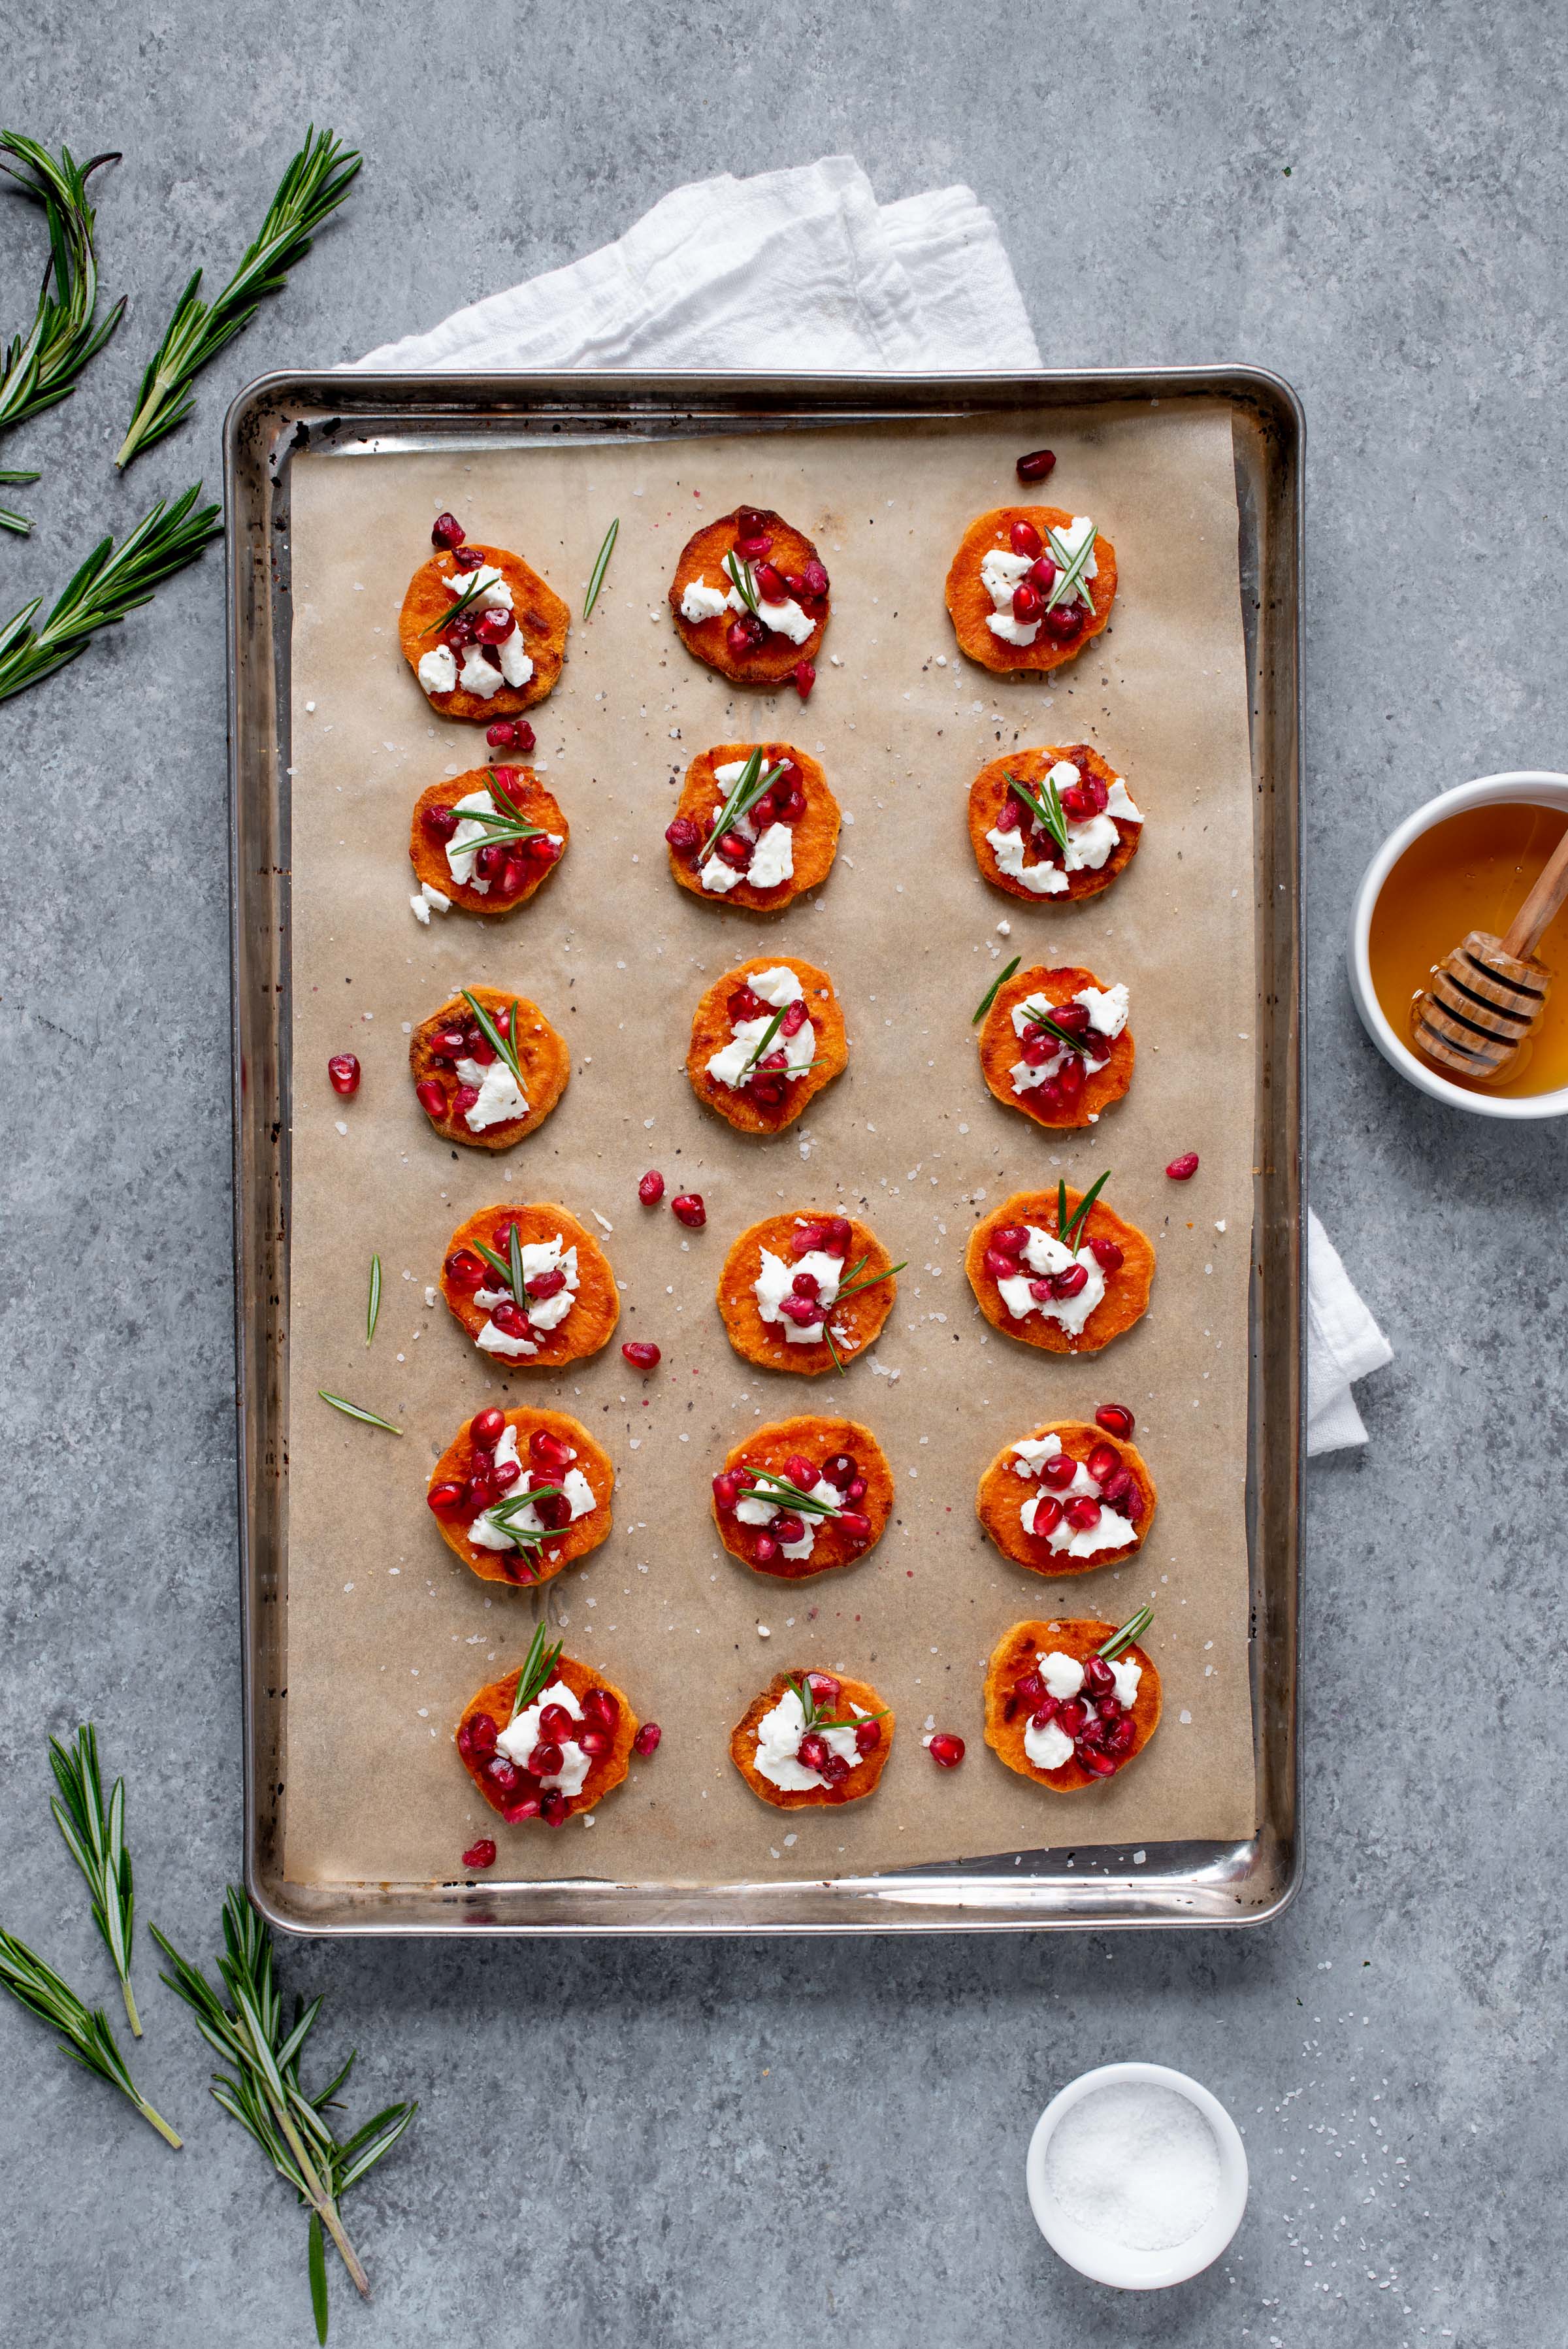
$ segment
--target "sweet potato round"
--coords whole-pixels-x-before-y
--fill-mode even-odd
[[[776,686],[790,678],[800,661],[815,662],[830,611],[830,597],[824,598],[811,635],[799,645],[771,633],[762,645],[740,657],[730,651],[727,633],[738,616],[730,610],[696,624],[684,618],[679,605],[686,588],[701,576],[715,589],[727,579],[721,566],[738,536],[738,509],[697,530],[683,550],[669,591],[669,601],[682,641],[695,656],[736,683]],[[766,534],[774,542],[767,560],[782,573],[799,574],[819,555],[811,541],[772,511],[757,509]]]
[[[608,1537],[613,1522],[611,1505],[615,1473],[609,1456],[575,1418],[561,1413],[524,1408],[505,1411],[507,1423],[517,1430],[520,1454],[527,1456],[529,1440],[538,1429],[561,1438],[578,1453],[574,1464],[583,1472],[594,1495],[595,1509],[561,1530],[552,1540],[549,1552],[539,1551],[537,1567],[530,1564],[525,1551],[498,1552],[471,1544],[465,1526],[448,1515],[437,1515],[435,1521],[445,1542],[475,1575],[485,1580],[531,1588],[540,1586],[595,1548]],[[471,1439],[471,1418],[442,1454],[428,1481],[429,1488],[447,1481],[463,1483],[470,1474],[479,1451]]]
[[[989,1661],[985,1684],[985,1741],[1010,1770],[1055,1793],[1070,1794],[1090,1786],[1113,1785],[1147,1744],[1159,1723],[1161,1707],[1161,1676],[1145,1649],[1134,1642],[1119,1659],[1139,1663],[1142,1674],[1132,1711],[1135,1742],[1112,1777],[1102,1779],[1084,1769],[1075,1754],[1056,1771],[1040,1771],[1029,1761],[1023,1744],[1030,1715],[1025,1704],[1011,1695],[1016,1682],[1031,1668],[1037,1654],[1058,1651],[1084,1662],[1119,1628],[1113,1623],[1088,1619],[1047,1621],[1026,1620],[1014,1624],[999,1641]]]
[[[796,957],[757,956],[724,975],[705,992],[696,1009],[686,1064],[688,1077],[696,1098],[741,1133],[769,1134],[782,1130],[800,1116],[812,1099],[847,1066],[848,1046],[842,1012],[829,974]],[[781,968],[792,970],[805,989],[809,1012],[817,1039],[814,1066],[789,1084],[784,1102],[775,1110],[760,1106],[708,1075],[707,1061],[731,1040],[732,1026],[727,1008],[728,997],[757,973]]]
[[[789,1343],[775,1325],[763,1322],[752,1287],[760,1271],[760,1250],[764,1246],[789,1263],[798,1215],[788,1213],[769,1217],[743,1231],[727,1253],[718,1281],[717,1304],[730,1343],[740,1355],[762,1367],[816,1376],[835,1367],[828,1343]],[[836,1305],[828,1316],[826,1328],[848,1327],[850,1342],[833,1341],[846,1369],[871,1346],[885,1323],[897,1294],[896,1277],[890,1277],[855,1293],[841,1309]],[[846,1272],[867,1259],[856,1277],[858,1281],[889,1270],[893,1260],[869,1227],[851,1217],[851,1243],[844,1262]],[[820,1219],[810,1211],[802,1211],[807,1220]]]
[[[469,990],[492,1018],[516,1004],[518,1035],[513,1040],[521,1073],[523,1095],[530,1104],[528,1115],[473,1133],[451,1106],[456,1089],[452,1069],[437,1067],[431,1040],[447,1027],[472,1017],[461,994],[450,999],[415,1028],[409,1048],[410,1071],[414,1085],[433,1079],[450,1088],[446,1115],[428,1122],[448,1142],[492,1151],[504,1150],[537,1129],[554,1108],[566,1089],[570,1075],[570,1054],[566,1044],[536,1004],[510,991],[477,982]]]
[[[1000,1297],[997,1284],[984,1268],[984,1257],[994,1230],[1008,1224],[1026,1224],[1057,1233],[1058,1194],[1053,1190],[1015,1194],[978,1223],[970,1237],[965,1267],[981,1310],[991,1324],[1021,1343],[1057,1353],[1086,1353],[1098,1351],[1135,1323],[1147,1309],[1155,1266],[1155,1251],[1147,1236],[1104,1206],[1103,1193],[1091,1207],[1077,1239],[1080,1247],[1097,1237],[1111,1240],[1124,1251],[1121,1268],[1106,1276],[1106,1293],[1075,1336],[1036,1313],[1015,1322]],[[1069,1185],[1066,1193],[1069,1222],[1083,1195]]]
[[[530,1357],[491,1357],[500,1371],[551,1371],[600,1350],[612,1334],[619,1315],[618,1294],[610,1264],[597,1240],[565,1209],[548,1202],[490,1206],[468,1217],[450,1236],[445,1257],[478,1240],[493,1248],[495,1233],[507,1222],[516,1222],[523,1244],[546,1243],[560,1233],[564,1247],[577,1248],[579,1284],[572,1311],[557,1328],[537,1334],[538,1351]],[[476,1341],[489,1317],[469,1295],[454,1287],[448,1276],[444,1258],[439,1286],[449,1309],[469,1337]]]
[[[639,1724],[625,1693],[603,1675],[562,1653],[551,1678],[562,1680],[581,1702],[591,1687],[601,1687],[615,1699],[621,1708],[609,1751],[593,1761],[581,1793],[566,1798],[567,1816],[591,1809],[626,1777],[631,1750]],[[509,1725],[521,1667],[479,1690],[464,1708],[459,1727],[480,1713],[488,1713],[500,1732]],[[482,1761],[469,1759],[459,1753],[459,1758],[487,1803],[500,1816],[506,1801],[484,1773]],[[539,1826],[536,1818],[518,1825]]]
[[[454,907],[491,918],[504,917],[527,902],[563,862],[570,842],[570,826],[558,802],[529,768],[512,768],[510,771],[522,779],[512,802],[524,821],[560,838],[563,845],[552,864],[530,864],[530,878],[517,895],[498,902],[493,890],[488,895],[453,880],[443,844],[429,838],[422,820],[427,808],[452,805],[483,787],[490,771],[481,767],[430,786],[420,793],[412,812],[409,855],[418,880],[441,892]]]
[[[511,590],[514,615],[534,672],[521,688],[502,685],[488,698],[459,688],[449,693],[425,695],[430,708],[449,718],[484,724],[516,716],[546,698],[559,679],[571,616],[568,606],[529,565],[509,551],[472,542],[486,564],[498,568]],[[440,641],[438,623],[453,600],[443,583],[454,574],[453,553],[445,550],[421,564],[411,579],[399,616],[399,642],[416,678],[420,657]]]
[[[1037,796],[1046,776],[1056,763],[1064,760],[1099,778],[1109,789],[1118,778],[1116,771],[1092,745],[1078,745],[1026,750],[987,763],[976,776],[970,789],[967,821],[973,850],[982,878],[1016,901],[1031,905],[1056,908],[1102,894],[1120,875],[1137,852],[1143,826],[1123,818],[1115,818],[1119,843],[1100,869],[1083,869],[1067,875],[1068,890],[1050,895],[1037,895],[1013,877],[1003,874],[988,838],[1006,795],[1006,777],[1013,774]]]
[[[840,810],[819,762],[790,744],[742,742],[717,745],[697,755],[687,769],[676,814],[695,822],[706,836],[716,809],[727,796],[714,779],[716,767],[748,759],[754,750],[762,748],[765,767],[784,759],[792,760],[800,771],[807,806],[800,822],[793,827],[793,873],[789,878],[772,888],[759,888],[744,880],[726,894],[704,889],[697,864],[667,848],[671,874],[677,884],[706,904],[758,911],[779,911],[825,879],[834,861],[841,823]]]
[[[981,1475],[976,1493],[976,1516],[989,1537],[1005,1557],[1050,1579],[1078,1575],[1119,1563],[1135,1554],[1148,1536],[1158,1498],[1153,1480],[1139,1451],[1130,1443],[1117,1439],[1094,1423],[1055,1419],[1029,1429],[1026,1440],[1037,1441],[1054,1433],[1065,1451],[1082,1464],[1097,1444],[1108,1444],[1134,1478],[1145,1506],[1134,1542],[1080,1559],[1052,1550],[1047,1537],[1027,1532],[1021,1522],[1023,1506],[1037,1495],[1052,1489],[1036,1478],[1020,1476],[1013,1468],[1013,1444],[1003,1447]]]
[[[1031,523],[1044,540],[1047,527],[1059,531],[1075,519],[1069,511],[1048,506],[1007,505],[982,514],[965,530],[947,574],[945,600],[960,648],[973,661],[995,673],[1051,671],[1074,657],[1106,625],[1116,593],[1117,567],[1114,549],[1105,535],[1098,533],[1095,545],[1096,578],[1083,581],[1092,601],[1092,616],[1074,638],[1059,643],[1041,626],[1032,645],[1015,646],[995,636],[986,623],[995,607],[981,578],[981,561],[995,548],[1011,551],[1010,527],[1018,521]]]
[[[791,1560],[779,1556],[771,1565],[760,1565],[743,1546],[763,1529],[739,1526],[734,1516],[722,1514],[715,1498],[710,1506],[724,1547],[754,1572],[770,1578],[802,1580],[855,1563],[869,1555],[881,1538],[893,1506],[894,1489],[891,1468],[873,1433],[862,1424],[845,1419],[806,1414],[759,1427],[727,1454],[724,1469],[747,1468],[781,1473],[785,1460],[798,1453],[820,1464],[838,1452],[854,1456],[868,1486],[864,1498],[853,1506],[872,1522],[871,1539],[857,1547],[831,1519],[815,1520],[813,1551],[806,1560]]]
[[[841,1785],[787,1791],[776,1787],[755,1768],[758,1725],[779,1701],[791,1682],[801,1682],[807,1671],[828,1670],[826,1666],[810,1665],[781,1671],[758,1693],[731,1733],[730,1756],[750,1789],[769,1806],[787,1810],[812,1807],[840,1807],[874,1793],[890,1754],[895,1727],[894,1713],[871,1684],[834,1673],[841,1682],[841,1706],[846,1718],[849,1706],[858,1704],[867,1713],[882,1714],[881,1744],[851,1770],[850,1777]]]
[[[1090,969],[1070,966],[1053,968],[1037,967],[1017,974],[1001,988],[981,1029],[979,1045],[981,1070],[988,1088],[998,1102],[1050,1129],[1084,1128],[1094,1123],[1106,1107],[1125,1096],[1130,1083],[1135,1058],[1133,1037],[1128,1027],[1109,1045],[1105,1067],[1088,1079],[1073,1108],[1051,1115],[1039,1104],[1041,1087],[1019,1094],[1014,1092],[1009,1071],[1019,1057],[1022,1040],[1015,1031],[1011,1014],[1026,999],[1063,1006],[1085,988],[1103,988],[1103,984]]]

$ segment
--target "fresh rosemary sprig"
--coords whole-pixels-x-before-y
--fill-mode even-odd
[[[1059,1043],[1086,1057],[1089,1056],[1089,1047],[1087,1038],[1076,1036],[1057,1024],[1048,1010],[1026,1001],[1023,1007],[1026,1019],[1032,1027],[1050,1036]]]
[[[159,583],[194,560],[222,529],[216,504],[192,511],[201,485],[191,486],[168,511],[160,500],[116,551],[112,539],[106,536],[77,570],[42,624],[33,625],[45,599],[36,597],[0,627],[0,701],[37,683],[80,655],[98,628],[122,621],[129,613],[148,602]]]
[[[521,1070],[515,1046],[519,1003],[513,999],[510,1010],[510,1035],[503,1037],[490,1014],[469,989],[462,988],[461,995],[474,1015],[483,1035],[496,1055],[509,1070],[521,1092],[524,1091]],[[511,1228],[515,1239],[516,1225]]]
[[[841,1720],[819,1709],[806,1674],[790,1678],[787,1685],[799,1696],[804,1717],[803,1733],[831,1728],[855,1729],[862,1724],[860,1717]],[[885,1719],[887,1708],[863,1716],[866,1721]]]
[[[1047,774],[1038,796],[1010,772],[1006,778],[1006,786],[1020,800],[1040,826],[1047,831],[1057,847],[1065,854],[1068,847],[1067,820],[1057,786]]]
[[[543,836],[543,828],[531,823],[516,812],[514,803],[500,785],[492,770],[487,770],[487,786],[495,803],[493,810],[460,808],[457,811],[462,823],[484,827],[484,838],[467,843],[473,850],[490,843]]]
[[[366,1347],[372,1343],[377,1327],[381,1302],[382,1269],[380,1257],[378,1253],[373,1255],[371,1261],[367,1309]]]
[[[525,1303],[527,1297],[521,1237],[518,1225],[514,1221],[509,1228],[509,1269],[512,1297],[521,1309]]]
[[[782,763],[770,767],[764,775],[762,769],[762,753],[760,747],[751,752],[741,773],[711,828],[700,852],[701,857],[706,858],[717,839],[745,816],[784,771]]]
[[[104,152],[79,167],[64,146],[57,159],[34,140],[17,132],[0,132],[0,167],[31,200],[44,207],[50,247],[31,331],[0,350],[0,431],[67,399],[84,368],[115,332],[126,308],[123,296],[100,326],[96,321],[98,278],[94,240],[95,212],[88,194],[88,180],[103,164],[119,160],[118,153]],[[9,473],[2,477],[11,484],[36,479],[36,474]],[[21,517],[6,516],[5,527],[26,531],[28,526]]]
[[[137,2090],[101,2009],[88,2009],[67,1984],[23,1943],[0,1929],[0,1982],[22,2005],[60,2033],[60,2050],[88,2071],[119,2089],[171,2147],[181,2149],[181,2139]]]
[[[620,523],[617,516],[613,521],[598,553],[586,591],[582,616],[584,621],[589,617],[597,600],[617,538]]]
[[[271,1934],[243,1893],[231,1886],[223,1909],[224,1952],[216,1966],[229,2005],[201,1968],[187,1961],[155,1925],[150,1930],[173,1969],[160,1979],[191,2009],[201,2035],[229,2070],[214,2074],[211,2093],[220,2106],[244,2127],[312,2212],[313,2227],[325,2227],[360,2294],[369,2297],[369,2281],[343,2226],[338,2206],[344,2194],[375,2167],[406,2133],[418,2106],[412,2101],[387,2106],[343,2143],[338,2143],[327,2116],[356,2061],[353,2052],[328,2086],[312,2095],[300,2083],[301,2054],[324,2002],[319,1996],[306,2005],[295,1995],[291,2024],[285,2029],[282,1997],[274,1983]],[[325,2261],[307,2234],[307,2253],[319,2339],[325,2341]]]
[[[542,1620],[537,1626],[518,1678],[511,1718],[515,1721],[552,1679],[562,1651],[563,1642],[558,1640],[552,1647],[546,1644],[547,1625]]]
[[[1096,1651],[1107,1661],[1113,1661],[1123,1653],[1127,1648],[1140,1641],[1152,1621],[1152,1608],[1147,1604]]]
[[[1055,529],[1047,525],[1046,533],[1052,556],[1058,567],[1058,574],[1047,596],[1046,608],[1049,611],[1068,599],[1081,600],[1092,609],[1092,595],[1084,584],[1085,570],[1096,546],[1098,533],[1092,526],[1088,536],[1075,554],[1069,554]]]
[[[355,1420],[382,1429],[399,1437],[404,1432],[384,1418],[325,1390],[317,1390],[319,1398],[343,1414]]]
[[[29,535],[33,525],[28,518],[11,509],[0,507],[0,527],[20,535]],[[0,486],[11,487],[35,482],[41,475],[36,471],[0,470]]]
[[[512,1287],[513,1273],[511,1262],[475,1238],[471,1244],[474,1250],[511,1292],[515,1301],[521,1305],[523,1301],[522,1294]]]
[[[1064,1179],[1058,1182],[1057,1236],[1063,1247],[1075,1250],[1089,1213],[1109,1176],[1109,1170],[1105,1170],[1083,1195],[1069,1220],[1067,1209],[1067,1186]]]
[[[736,550],[732,549],[723,559],[721,567],[739,595],[748,612],[759,617],[759,605],[751,564],[738,556]]]
[[[79,1726],[72,1748],[50,1738],[50,1761],[60,1795],[51,1798],[50,1809],[67,1847],[89,1887],[94,1918],[121,1983],[128,2020],[135,2036],[141,2037],[141,2027],[129,1978],[134,1905],[131,1861],[124,1841],[125,1780],[118,1778],[105,1804],[95,1728],[90,1723]]]
[[[304,145],[287,166],[257,238],[249,247],[232,278],[210,305],[197,297],[202,273],[198,268],[182,292],[160,344],[144,376],[130,425],[115,461],[120,469],[178,426],[194,406],[194,378],[253,318],[263,297],[283,290],[289,272],[309,254],[313,233],[345,199],[363,159],[344,147],[329,129],[317,135],[311,125]]]
[[[535,1548],[560,1537],[566,1528],[523,1527],[515,1521],[528,1506],[539,1499],[555,1496],[564,1497],[562,1488],[552,1485],[542,1485],[520,1493],[510,1493],[483,1513],[518,1546]]]
[[[756,1066],[769,1049],[781,1026],[788,1005],[778,1009],[765,1031],[748,1058],[742,1073]]]
[[[840,1287],[834,1299],[831,1309],[835,1310],[850,1297],[890,1278],[898,1272],[907,1268],[907,1260],[903,1260],[850,1286]]]
[[[985,994],[972,1017],[971,1026],[979,1024],[992,1007],[1001,988],[1019,968],[1022,959],[1021,956],[1016,956],[995,978]]]
[[[837,1506],[818,1500],[773,1471],[763,1468],[749,1468],[745,1472],[752,1478],[751,1495],[804,1516],[823,1518],[836,1517],[841,1512]],[[759,1489],[764,1482],[768,1489]]]
[[[481,564],[475,571],[469,585],[421,632],[422,636],[433,634],[444,628],[453,620],[470,607],[493,582],[483,577],[485,570],[490,567]]]

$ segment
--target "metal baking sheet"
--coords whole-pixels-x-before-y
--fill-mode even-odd
[[[311,1933],[841,1931],[1254,1923],[1278,1914],[1299,1883],[1299,1556],[1305,1383],[1302,1364],[1302,1000],[1299,827],[1302,414],[1288,386],[1261,370],[1228,367],[962,377],[805,378],[524,374],[485,378],[279,374],[262,378],[234,402],[224,436],[229,557],[237,1398],[245,1729],[245,1878],[257,1905],[280,1928]],[[581,1879],[525,1884],[299,1884],[283,1872],[286,1692],[290,939],[290,460],[306,448],[371,457],[383,450],[511,447],[557,437],[660,440],[1034,410],[1045,442],[1054,409],[1094,404],[1161,407],[1220,398],[1233,414],[1257,823],[1256,1170],[1250,1299],[1247,1526],[1252,1598],[1251,1668],[1258,1832],[1243,1842],[1148,1845],[1140,1858],[1067,1846],[872,1876],[693,1885]]]

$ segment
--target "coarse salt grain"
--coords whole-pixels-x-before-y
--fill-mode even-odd
[[[1218,2201],[1221,2174],[1219,2150],[1208,2120],[1186,2095],[1147,2080],[1118,2083],[1092,2091],[1067,2111],[1052,2134],[1046,2158],[1046,2184],[1063,2211],[1088,2233],[1128,2250],[1151,2251],[1171,2249],[1191,2240],[1211,2218]]]

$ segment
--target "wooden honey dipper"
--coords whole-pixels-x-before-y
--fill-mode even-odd
[[[1549,971],[1532,957],[1537,943],[1568,895],[1568,834],[1566,831],[1502,937],[1472,930],[1434,971],[1430,988],[1417,995],[1413,1008],[1414,1038],[1423,1053],[1441,1066],[1473,1079],[1494,1080],[1513,1058],[1542,1019],[1551,982]]]

